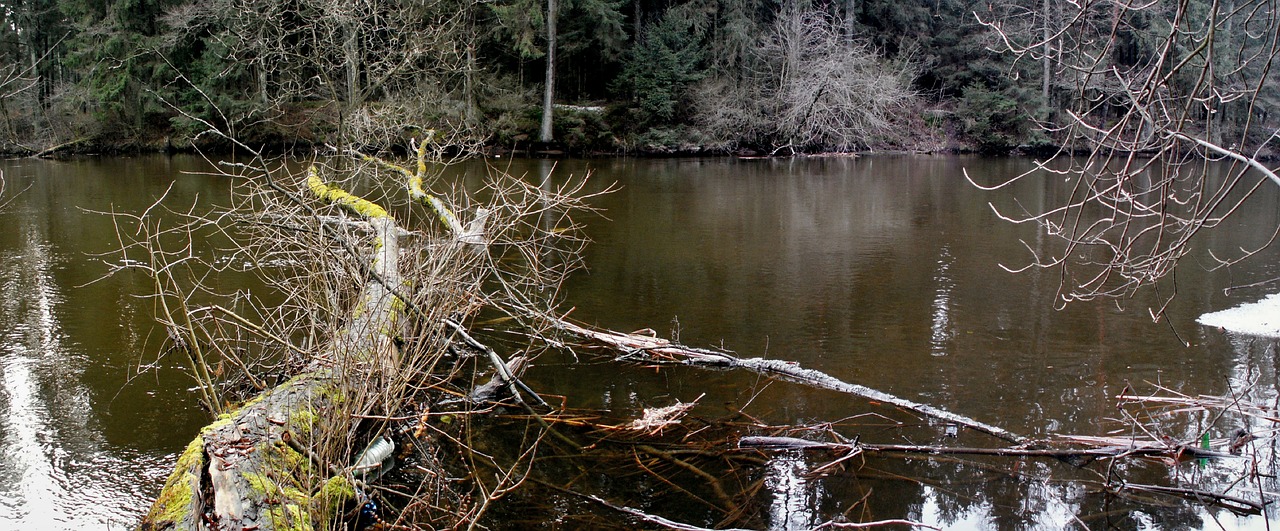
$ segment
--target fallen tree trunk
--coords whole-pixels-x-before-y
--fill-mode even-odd
[[[336,474],[321,482],[308,482],[301,469],[323,467],[288,444],[282,436],[287,431],[302,439],[295,443],[305,448],[313,443],[311,436],[317,428],[316,424],[337,415],[343,404],[339,379],[326,369],[299,375],[204,428],[180,456],[164,487],[141,524],[141,529],[311,529],[315,521],[332,521],[338,518],[342,509],[357,497],[352,478]]]
[[[656,337],[605,330],[591,329],[560,319],[556,324],[558,328],[578,336],[598,342],[624,353],[623,359],[653,363],[671,363],[699,367],[729,369],[743,369],[767,376],[873,400],[938,420],[966,427],[1018,445],[1031,443],[1030,439],[1001,428],[958,414],[896,396],[868,387],[843,381],[823,372],[802,367],[794,362],[759,358],[739,358],[728,353],[684,346]]]
[[[347,431],[351,417],[345,392],[354,385],[362,385],[396,366],[398,355],[394,340],[404,306],[388,286],[399,286],[399,238],[405,234],[380,206],[323,183],[312,167],[307,184],[316,197],[343,207],[360,218],[343,222],[358,225],[373,233],[370,267],[372,279],[363,285],[346,326],[336,337],[323,355],[313,362],[310,369],[207,425],[179,458],[162,491],[141,524],[141,529],[234,529],[238,530],[309,529],[340,520],[342,510],[357,499],[356,478],[335,464],[315,462],[316,456],[344,454],[331,446],[342,442],[328,434]]]
[[[417,142],[417,171],[359,153],[349,153],[369,164],[346,175],[355,178],[377,169],[392,171],[412,203],[425,207],[431,215],[420,224],[412,207],[396,211],[418,231],[408,232],[380,205],[321,179],[317,166],[308,167],[301,188],[276,181],[277,170],[249,146],[226,138],[255,156],[250,163],[223,162],[241,177],[252,175],[233,197],[238,206],[204,216],[173,211],[186,222],[171,228],[150,212],[167,210],[159,201],[141,215],[115,214],[138,223],[137,231],[119,231],[123,268],[142,269],[155,281],[159,321],[168,328],[176,350],[186,350],[205,405],[214,413],[223,410],[219,390],[243,383],[262,390],[262,381],[243,360],[241,337],[222,330],[248,331],[261,340],[252,353],[262,365],[302,367],[290,382],[267,391],[204,428],[181,455],[164,488],[140,527],[147,529],[224,529],[247,530],[345,528],[354,521],[342,512],[365,505],[360,480],[367,456],[389,454],[387,443],[356,458],[355,444],[401,420],[407,411],[433,407],[438,396],[470,397],[453,382],[462,364],[441,363],[456,341],[475,349],[496,369],[492,390],[503,389],[521,404],[546,405],[492,349],[474,339],[461,323],[484,307],[534,314],[578,262],[542,263],[546,251],[577,253],[584,241],[567,215],[572,210],[589,210],[579,183],[547,190],[499,172],[488,186],[485,206],[476,206],[470,220],[461,220],[450,205],[471,204],[471,199],[432,195],[428,181],[443,147],[433,143],[434,132],[425,130]],[[232,246],[279,286],[284,303],[260,314],[272,322],[271,331],[215,304],[188,311],[194,291],[202,297],[215,292],[201,282],[219,267],[188,253],[194,232],[208,227],[225,236],[224,218],[239,223],[248,239]],[[476,498],[448,494],[450,477],[435,454],[443,447],[468,445],[440,429],[441,438],[412,445],[425,473],[416,489],[393,492],[415,506],[425,492],[432,501],[401,513],[450,528],[476,521],[505,488]],[[568,227],[529,223],[555,212]],[[223,375],[223,361],[247,373],[243,379]],[[188,248],[175,253],[164,246],[175,237],[184,238]],[[267,349],[266,344],[287,346],[286,360]],[[494,247],[517,251],[496,260],[490,253]],[[401,237],[414,246],[406,250],[401,272]],[[431,427],[424,413],[414,432]],[[483,389],[476,400],[497,397]],[[306,349],[289,343],[300,338]]]
[[[63,143],[51,146],[30,155],[33,158],[46,158],[55,155],[59,152],[83,143],[87,142],[90,138],[78,138]]]

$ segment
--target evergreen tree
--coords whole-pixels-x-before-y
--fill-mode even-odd
[[[628,50],[622,71],[615,85],[616,90],[626,97],[633,110],[630,122],[638,131],[682,121],[688,114],[676,112],[688,106],[689,92],[693,84],[704,77],[706,17],[689,3],[667,10],[656,23],[645,27],[637,42]]]

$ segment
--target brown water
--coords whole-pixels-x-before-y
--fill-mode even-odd
[[[1275,251],[1229,271],[1206,272],[1207,254],[1194,254],[1178,272],[1178,294],[1167,323],[1153,324],[1145,311],[1150,298],[1055,307],[1056,272],[1004,273],[996,264],[1023,265],[1029,258],[1026,248],[1053,249],[1031,226],[999,223],[986,203],[1033,210],[1056,202],[1064,190],[1057,178],[1038,178],[1001,193],[980,192],[964,183],[960,169],[989,182],[1024,171],[1031,161],[935,156],[767,161],[704,159],[563,161],[556,164],[557,176],[593,170],[597,186],[616,181],[623,189],[598,201],[608,219],[590,219],[589,271],[575,276],[565,292],[575,319],[621,330],[652,328],[694,346],[723,346],[740,354],[792,360],[835,376],[969,416],[1034,438],[1059,433],[1098,435],[1118,426],[1114,396],[1128,383],[1145,392],[1157,383],[1188,394],[1224,395],[1250,388],[1251,398],[1266,402],[1277,397],[1277,363],[1274,342],[1231,336],[1194,324],[1198,315],[1263,297],[1266,287],[1223,293],[1224,287],[1280,276]],[[83,529],[125,526],[141,515],[171,466],[171,460],[205,421],[189,379],[167,361],[137,377],[137,367],[153,363],[157,350],[145,280],[125,274],[92,283],[108,269],[96,254],[112,249],[116,233],[107,218],[83,209],[140,211],[172,184],[171,205],[226,200],[224,179],[179,173],[203,167],[194,157],[0,162],[10,195],[23,190],[0,216],[0,331],[0,528]],[[855,505],[857,519],[908,518],[950,528],[1059,528],[1078,518],[1091,527],[1262,527],[1266,523],[1163,498],[1157,505],[1114,499],[1070,478],[1099,478],[1055,462],[1001,460],[870,459],[864,472],[817,480],[806,475],[816,462],[786,453],[771,460],[764,471],[762,527],[809,528]],[[913,424],[928,424],[863,401],[735,373],[635,369],[550,355],[540,359],[529,383],[545,393],[568,396],[572,405],[635,415],[644,407],[702,398],[703,409],[739,409],[772,424],[815,423],[871,412]],[[1205,243],[1219,252],[1264,243],[1280,221],[1278,195],[1268,190]],[[1216,485],[1238,465],[1128,466],[1126,479],[1150,483]],[[974,433],[947,440],[933,426],[919,429],[859,428],[843,435],[880,443],[992,444]],[[1192,438],[1207,418],[1161,421],[1169,434]],[[511,170],[537,177],[552,167],[549,161],[514,161]],[[697,520],[696,509],[679,516]]]

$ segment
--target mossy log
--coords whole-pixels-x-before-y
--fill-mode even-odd
[[[352,481],[342,475],[330,475],[325,464],[312,462],[312,458],[294,447],[309,448],[313,443],[311,436],[317,424],[335,415],[342,415],[343,399],[340,381],[327,370],[318,370],[298,376],[258,397],[205,427],[180,456],[161,493],[142,522],[141,529],[260,529],[311,530],[319,523],[336,521],[343,509],[357,497]]]
[[[314,462],[321,455],[346,455],[341,449],[327,448],[341,439],[322,435],[339,431],[351,417],[342,392],[396,366],[398,354],[393,340],[405,306],[386,285],[397,286],[401,278],[398,270],[399,238],[406,233],[380,206],[323,183],[312,168],[307,185],[318,198],[340,206],[357,217],[348,223],[362,224],[374,234],[370,262],[371,277],[362,288],[345,326],[318,360],[338,360],[337,370],[314,361],[312,368],[207,425],[180,456],[163,489],[139,527],[145,530],[171,529],[300,530],[335,527],[343,509],[357,498],[355,483],[339,464]]]

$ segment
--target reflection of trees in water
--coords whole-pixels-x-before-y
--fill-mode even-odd
[[[1175,498],[1107,493],[1097,481],[1099,477],[1054,460],[970,460],[945,458],[902,461],[890,458],[870,458],[862,468],[825,477],[812,483],[821,485],[824,494],[819,502],[824,510],[842,512],[854,520],[873,520],[899,516],[944,528],[971,529],[1068,529],[1076,521],[1093,528],[1136,529],[1144,528],[1181,529],[1201,528],[1217,510],[1208,510],[1199,502]],[[1119,472],[1137,480],[1146,476],[1126,465],[1118,465]],[[858,500],[858,505],[849,511],[850,500]],[[1158,466],[1149,472],[1159,475],[1161,471]]]

